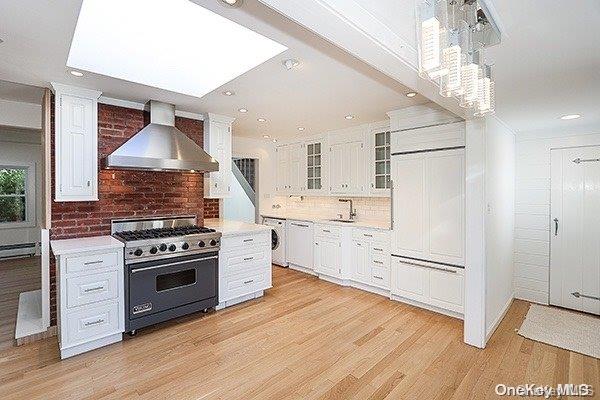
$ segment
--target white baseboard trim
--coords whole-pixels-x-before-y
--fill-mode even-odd
[[[108,345],[118,342],[122,340],[122,333],[117,333],[99,339],[88,342],[78,345],[66,348],[61,348],[60,351],[61,359],[64,359],[70,357],[102,347]]]
[[[489,329],[487,329],[486,338],[485,337],[486,344],[500,324],[506,315],[515,298],[514,293],[513,293],[504,306],[502,311],[500,314],[493,323]]]
[[[398,295],[390,294],[390,299],[396,301],[404,303],[431,311],[448,316],[462,320],[464,319],[463,314],[448,310],[416,301],[399,296]]]
[[[309,274],[315,276],[317,275],[315,271],[312,269],[301,266],[289,263],[289,268],[297,271]]]
[[[236,298],[221,302],[215,307],[215,310],[220,310],[240,303],[258,298],[263,296],[264,294],[264,290],[263,290],[242,296]]]

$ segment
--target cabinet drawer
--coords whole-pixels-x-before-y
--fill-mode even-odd
[[[221,250],[224,251],[235,249],[240,249],[249,248],[256,245],[268,244],[270,241],[270,232],[263,232],[258,234],[243,235],[223,238],[221,242]]]
[[[69,312],[66,317],[66,335],[68,339],[66,343],[62,343],[62,345],[71,345],[83,341],[90,341],[122,331],[119,320],[120,320],[119,303],[115,302],[110,303]]]
[[[392,286],[391,290],[393,294],[405,297],[414,300],[426,303],[429,297],[429,278],[428,269],[421,267],[401,262],[395,257],[392,262]]]
[[[247,270],[253,270],[262,267],[270,269],[271,265],[270,260],[270,251],[261,250],[263,251],[249,251],[242,254],[238,252],[228,253],[223,254],[221,259],[220,266],[222,276],[227,276],[235,274],[242,273]]]
[[[429,285],[430,300],[430,304],[449,310],[461,313],[463,312],[464,284],[463,270],[456,269],[453,273],[447,271],[435,270],[431,270],[429,275],[430,281]]]
[[[119,256],[119,252],[112,252],[108,253],[88,254],[87,255],[66,257],[65,264],[66,262],[66,271],[68,274],[77,272],[94,271],[102,269],[117,268],[121,263],[121,257]]]
[[[338,238],[341,236],[342,232],[342,228],[340,227],[333,226],[327,225],[315,225],[315,229],[314,231],[316,236],[322,236],[327,237]]]
[[[386,289],[390,289],[390,271],[388,268],[384,268],[373,266],[371,268],[371,283],[376,286]]]
[[[375,242],[388,243],[389,241],[389,232],[365,229],[355,228],[353,231],[353,238],[359,240],[371,240]]]
[[[389,259],[390,254],[389,250],[389,246],[387,243],[383,243],[379,242],[380,243],[371,243],[370,247],[371,251],[371,254],[379,256],[384,256]]]
[[[251,271],[247,271],[246,273],[220,278],[219,302],[226,301],[262,290],[264,290],[271,287],[271,269],[262,269]]]
[[[372,251],[371,256],[371,262],[373,266],[381,268],[389,269],[389,256],[388,256],[381,254],[373,253]]]
[[[116,299],[118,295],[119,279],[118,271],[114,270],[108,272],[82,276],[77,276],[66,279],[67,303],[67,307],[70,308],[101,301]]]

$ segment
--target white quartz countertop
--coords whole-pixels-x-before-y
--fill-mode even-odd
[[[272,227],[266,225],[230,220],[214,218],[215,219],[204,219],[204,226],[210,228],[214,229],[222,233],[223,236],[233,236],[251,233],[255,233],[267,231],[271,231]]]
[[[318,216],[300,215],[292,213],[278,212],[265,212],[260,215],[265,218],[273,218],[289,220],[303,221],[316,223],[330,225],[364,228],[383,230],[390,230],[390,222],[381,220],[355,220],[355,222],[349,223],[343,222],[331,221],[322,216]]]
[[[96,236],[94,237],[76,238],[72,239],[52,240],[51,245],[52,250],[55,255],[63,255],[84,252],[117,248],[123,248],[125,244],[111,236]]]

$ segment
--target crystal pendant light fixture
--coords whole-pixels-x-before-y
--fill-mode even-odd
[[[477,109],[475,114],[481,116],[492,114],[494,113],[493,102],[493,94],[494,85],[492,79],[491,65],[485,65],[482,70],[480,79],[479,80],[479,91],[477,105]]]
[[[466,108],[475,106],[479,97],[479,74],[481,69],[479,64],[481,55],[479,51],[472,51],[469,57],[466,57],[471,59],[463,66],[461,71],[462,87],[462,96],[460,100],[460,106]]]
[[[461,75],[461,70],[462,66],[465,62],[465,56],[463,52],[468,43],[467,39],[468,29],[465,22],[461,19],[462,13],[459,0],[450,0],[448,7],[448,46],[442,50],[442,63],[447,72],[440,80],[440,95],[446,97],[460,96],[462,94]]]
[[[447,42],[447,0],[426,0],[419,4],[416,11],[417,15],[417,25],[419,64],[419,74],[422,78],[429,79],[435,79],[446,74],[442,61],[442,49],[446,47],[444,42]]]

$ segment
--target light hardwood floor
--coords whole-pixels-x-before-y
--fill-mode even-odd
[[[23,292],[39,289],[41,286],[41,264],[40,257],[27,257],[23,258],[0,260],[0,350],[15,346],[15,327],[18,308],[19,294]]]
[[[56,338],[0,352],[0,399],[7,399],[139,399],[250,399],[255,398],[290,399],[478,399],[495,398],[494,387],[497,383],[524,384],[591,383],[600,391],[600,361],[522,338],[514,332],[526,314],[529,304],[519,301],[514,303],[484,351],[462,344],[462,322],[457,320],[354,289],[337,286],[304,274],[275,267],[274,287],[261,299],[207,315],[194,315],[150,329],[140,331],[137,337],[63,361],[59,361]]]

